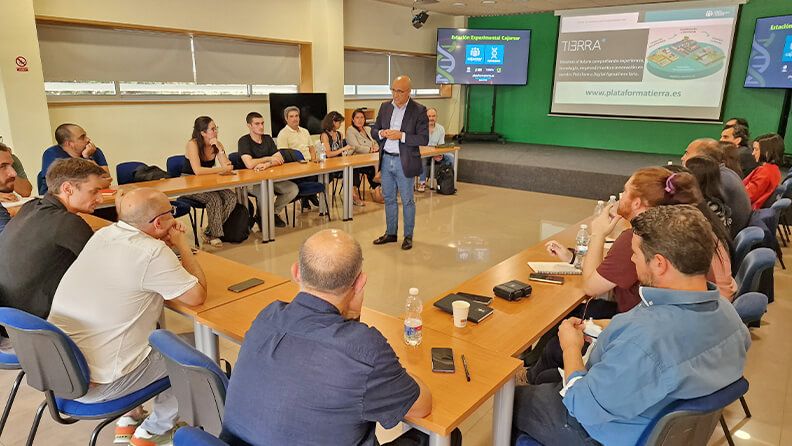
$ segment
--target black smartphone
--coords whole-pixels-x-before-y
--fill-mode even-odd
[[[261,284],[265,283],[265,281],[257,278],[252,278],[242,282],[229,286],[227,290],[238,293]]]
[[[529,276],[529,280],[533,281],[549,283],[562,285],[564,282],[564,277],[538,273],[531,273]]]
[[[438,373],[454,373],[455,371],[453,352],[451,348],[431,348],[432,362],[432,371]]]
[[[304,159],[300,159],[302,160],[299,160],[299,163],[303,164],[307,164],[308,162],[308,161]]]

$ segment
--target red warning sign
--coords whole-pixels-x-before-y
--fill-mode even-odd
[[[21,56],[17,56],[15,60],[16,66],[17,66],[16,70],[19,72],[27,72],[28,70],[27,64],[27,60],[25,57]]]

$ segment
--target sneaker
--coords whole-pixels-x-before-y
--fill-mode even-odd
[[[176,427],[162,434],[152,434],[141,427],[137,427],[134,433],[129,441],[129,445],[136,446],[169,446],[173,444],[173,437]]]
[[[419,192],[425,192],[426,190],[426,184],[425,182],[421,182],[417,185],[416,190]]]
[[[137,427],[140,425],[147,414],[143,414],[145,415],[139,420],[129,416],[123,416],[116,421],[115,431],[114,444],[129,444],[130,441]]]
[[[275,215],[274,218],[275,226],[280,228],[285,227],[287,226],[285,221],[278,215]]]
[[[223,243],[221,239],[217,238],[213,238],[209,240],[209,243],[212,247],[219,248],[223,246]]]

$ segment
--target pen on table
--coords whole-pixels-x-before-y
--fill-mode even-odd
[[[470,373],[469,371],[467,362],[465,357],[463,353],[461,356],[461,358],[464,369],[467,382],[470,382],[471,380]]]

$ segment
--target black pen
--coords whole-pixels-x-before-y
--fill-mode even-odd
[[[471,380],[467,362],[465,357],[463,353],[461,356],[461,358],[464,369],[467,382],[470,382]]]

